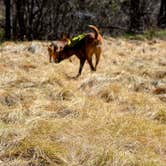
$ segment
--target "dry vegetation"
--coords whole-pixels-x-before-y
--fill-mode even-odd
[[[0,166],[25,166],[29,165],[40,166],[50,165],[51,166],[154,166],[166,166],[166,41],[157,40],[149,41],[142,41],[107,38],[104,43],[104,54],[100,62],[97,73],[91,73],[88,64],[86,64],[81,77],[77,79],[72,79],[77,73],[79,65],[78,60],[73,56],[72,63],[66,60],[59,64],[48,63],[47,43],[35,41],[31,42],[6,42],[1,45],[0,50]]]

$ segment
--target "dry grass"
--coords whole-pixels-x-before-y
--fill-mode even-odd
[[[77,79],[72,79],[77,73],[79,65],[76,58],[72,57],[72,63],[67,60],[59,64],[48,63],[47,43],[37,41],[16,43],[12,42],[5,42],[0,47],[0,144],[0,165],[21,166],[39,165],[62,166],[166,166],[166,59],[166,42],[161,40],[151,41],[142,41],[119,39],[107,38],[104,43],[104,53],[96,73],[91,73],[88,65],[86,64],[81,77]]]

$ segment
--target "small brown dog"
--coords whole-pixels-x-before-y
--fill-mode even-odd
[[[58,45],[55,44],[55,45],[48,48],[49,50],[49,52],[53,58],[55,63],[58,63],[65,59],[69,58],[73,55],[75,55],[79,58],[80,62],[79,73],[78,71],[77,77],[81,75],[82,69],[84,65],[86,60],[87,60],[89,64],[92,71],[96,71],[101,55],[102,51],[102,41],[103,39],[97,27],[93,25],[89,25],[89,27],[95,32],[93,33],[89,33],[85,34],[84,38],[83,38],[74,45],[70,46],[71,45],[65,45],[64,48],[58,51]],[[95,66],[93,66],[92,61],[92,57],[94,53],[96,57],[96,61]]]

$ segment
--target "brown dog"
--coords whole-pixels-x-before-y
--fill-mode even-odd
[[[61,61],[70,57],[73,55],[75,55],[79,58],[80,62],[79,73],[78,71],[77,77],[81,75],[82,69],[84,65],[86,60],[87,60],[89,64],[92,71],[96,71],[100,58],[102,51],[102,39],[103,39],[99,32],[98,28],[93,25],[89,25],[89,27],[95,32],[93,33],[89,33],[85,34],[85,37],[78,42],[73,46],[66,45],[62,50],[58,51],[57,47],[59,46],[55,45],[51,48],[53,55],[54,62],[57,63],[61,62]],[[95,66],[93,66],[92,61],[92,57],[94,53],[96,57],[96,61]]]

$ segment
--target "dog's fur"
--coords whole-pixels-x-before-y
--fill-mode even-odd
[[[85,34],[85,37],[73,46],[71,47],[67,45],[65,45],[63,49],[59,51],[58,52],[58,47],[56,44],[55,46],[51,48],[52,52],[54,55],[52,56],[54,60],[55,63],[58,63],[65,59],[66,59],[72,56],[72,55],[76,55],[79,58],[80,62],[79,73],[78,71],[77,77],[81,75],[82,69],[84,65],[86,60],[87,60],[89,64],[92,71],[96,71],[101,55],[102,51],[102,37],[100,33],[99,32],[98,28],[93,25],[89,25],[89,27],[95,32],[93,33],[89,33]],[[92,57],[94,53],[96,57],[96,61],[95,66],[93,66],[92,61]]]

